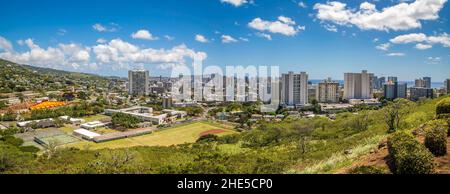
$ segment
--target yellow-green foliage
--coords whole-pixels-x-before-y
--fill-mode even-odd
[[[446,154],[447,152],[447,128],[446,123],[445,123],[441,120],[435,120],[431,122],[430,121],[425,133],[425,146],[436,156],[442,156]]]
[[[394,174],[430,174],[434,172],[434,168],[435,166],[432,153],[426,149],[426,147],[421,144],[414,137],[410,132],[400,131],[395,133],[390,137],[388,139],[388,147],[390,156],[392,160],[391,169]]]
[[[439,118],[450,118],[450,97],[446,97],[448,98],[445,98],[438,103],[436,107],[436,114],[437,114]]]

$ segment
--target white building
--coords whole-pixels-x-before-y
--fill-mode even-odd
[[[91,130],[103,127],[107,125],[107,123],[104,123],[100,121],[91,121],[93,122],[88,122],[80,125],[80,127],[88,130]]]
[[[369,73],[365,70],[363,70],[362,73],[345,73],[344,76],[344,90],[343,99],[348,99],[346,100],[355,99],[371,99],[373,95],[372,90],[372,80],[374,76],[373,74]]]
[[[93,132],[90,131],[85,129],[76,129],[78,130],[74,130],[73,133],[75,136],[82,137],[84,139],[91,140],[96,137],[101,136],[100,134]]]
[[[316,99],[318,102],[329,103],[335,103],[339,101],[339,83],[332,81],[331,78],[327,78],[329,79],[323,81],[323,82],[318,83],[316,87]]]
[[[150,91],[149,86],[149,71],[145,70],[130,70],[128,74],[129,82],[128,84],[129,94],[135,96],[140,96],[149,95]]]
[[[167,114],[154,115],[153,113],[153,109],[148,107],[142,107],[138,106],[134,107],[118,110],[110,109],[105,109],[105,114],[108,115],[112,115],[115,113],[121,113],[128,114],[137,118],[141,120],[142,121],[147,121],[151,122],[156,125],[160,125],[164,123],[165,119],[167,118]]]
[[[293,72],[289,72],[288,74],[282,74],[281,81],[281,104],[287,106],[302,106],[307,104],[308,102],[308,74],[305,73],[307,72],[302,72],[298,74],[297,74]]]

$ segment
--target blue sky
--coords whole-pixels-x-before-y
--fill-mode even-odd
[[[68,1],[46,0],[34,1],[12,0],[0,0],[3,9],[0,15],[0,57],[17,62],[60,69],[110,75],[126,76],[127,69],[143,66],[151,71],[151,75],[171,75],[168,67],[180,65],[189,65],[193,56],[205,57],[204,66],[213,65],[279,65],[282,72],[291,71],[306,71],[312,79],[322,79],[328,77],[343,79],[343,72],[356,72],[366,69],[380,76],[398,76],[400,80],[412,80],[419,77],[430,76],[438,83],[450,76],[450,33],[449,17],[450,9],[447,0],[381,0],[353,1],[247,0],[131,0],[125,1],[89,0]]]

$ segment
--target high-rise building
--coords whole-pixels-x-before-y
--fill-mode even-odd
[[[448,95],[450,92],[450,78],[449,78],[447,79],[446,80],[444,83],[445,88]]]
[[[282,76],[281,81],[282,79],[281,88],[281,102],[283,105],[292,106],[300,106],[304,105],[308,103],[308,75],[306,72],[302,72],[297,74],[293,72],[289,72],[288,74],[282,74]]]
[[[335,103],[339,101],[339,83],[337,82],[332,81],[331,78],[329,78],[319,83],[318,83],[316,91],[316,99],[318,102],[331,103]]]
[[[388,82],[390,82],[394,83],[398,82],[398,78],[393,76],[389,76],[388,78]]]
[[[372,92],[372,84],[371,80],[374,75],[371,73],[369,73],[365,70],[363,70],[362,73],[345,73],[344,76],[344,94],[343,99],[348,99],[346,100],[355,99],[368,99],[372,98],[373,93]]]
[[[415,82],[415,87],[430,88],[431,88],[431,77],[424,77],[422,78],[416,79]]]
[[[129,90],[129,94],[135,96],[141,96],[148,95],[150,91],[149,88],[149,71],[145,70],[131,70],[128,72],[129,84],[128,83]]]
[[[163,108],[171,108],[173,105],[173,100],[171,96],[166,96],[164,97],[163,98]]]
[[[378,78],[376,82],[376,86],[374,88],[379,90],[382,89],[384,84],[385,84],[386,80],[386,79],[385,77],[382,77]]]
[[[397,86],[397,98],[407,98],[407,83],[398,83]]]
[[[410,99],[414,101],[420,100],[422,98],[433,98],[433,90],[432,88],[418,87],[414,87],[410,88]]]
[[[401,83],[389,81],[388,83],[384,84],[383,93],[384,91],[384,98],[392,100],[398,98],[406,98],[407,94],[407,84],[405,83]]]
[[[425,88],[431,88],[431,77],[423,77]]]

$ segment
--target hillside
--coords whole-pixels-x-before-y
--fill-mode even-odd
[[[141,146],[113,149],[92,149],[88,146],[81,148],[63,148],[55,150],[51,149],[37,155],[25,152],[1,142],[0,145],[5,153],[14,158],[8,167],[3,169],[3,173],[141,173],[145,174],[186,173],[190,174],[207,173],[255,173],[260,174],[271,173],[349,173],[345,169],[351,169],[367,155],[375,153],[380,144],[389,136],[383,112],[392,105],[388,105],[382,109],[374,110],[361,110],[356,114],[347,112],[338,114],[336,120],[331,120],[324,118],[300,119],[286,120],[281,123],[261,123],[254,129],[245,131],[241,133],[196,142],[173,146],[159,146],[155,147]],[[407,104],[399,109],[405,112],[399,130],[415,129],[427,122],[434,119],[436,115],[436,103],[443,98],[428,100],[416,103],[405,100],[400,101]]]
[[[0,59],[0,93],[6,93],[28,91],[50,91],[54,90],[65,89],[69,86],[74,85],[81,85],[103,87],[107,86],[108,78],[90,74],[69,72],[65,71],[50,69],[18,64],[8,61]]]

